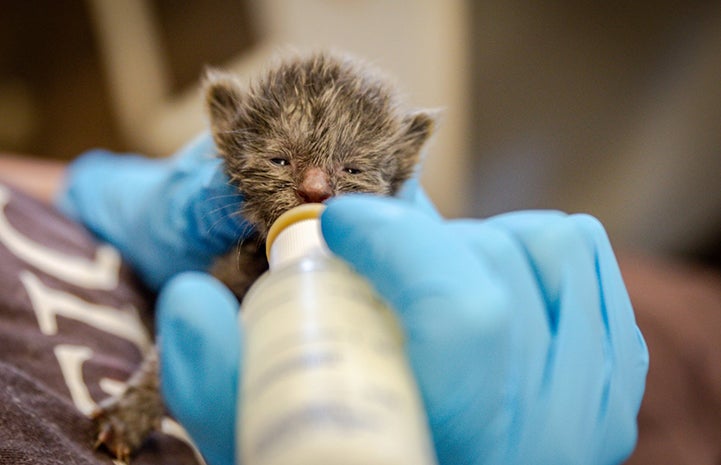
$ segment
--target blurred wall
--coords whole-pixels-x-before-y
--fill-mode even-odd
[[[194,85],[205,63],[221,63],[251,46],[255,36],[246,2],[234,0],[102,0],[98,2],[91,0],[36,0],[26,1],[0,0],[0,150],[26,153],[49,158],[66,160],[91,147],[101,146],[117,150],[138,150],[137,144],[123,132],[113,91],[114,76],[109,68],[96,15],[98,5],[115,5],[119,11],[117,24],[125,28],[121,33],[127,39],[122,45],[122,54],[132,57],[125,72],[135,74],[140,82],[136,99],[142,103],[159,98],[146,90],[156,68],[162,69],[164,99],[170,99]],[[140,37],[136,31],[144,26],[127,20],[139,11],[152,22],[152,38]],[[147,55],[150,50],[161,53],[161,60],[150,69],[138,60]]]
[[[604,222],[615,244],[658,253],[696,252],[713,254],[721,239],[721,26],[721,3],[706,1],[602,2],[522,2],[512,0],[473,2],[472,49],[474,65],[472,83],[472,151],[474,158],[474,215],[485,215],[522,208],[549,208],[593,213]]]
[[[616,245],[662,253],[716,254],[721,233],[721,135],[721,5],[713,1],[606,2],[493,0],[245,0],[85,0],[16,2],[0,0],[0,149],[66,159],[94,145],[164,157],[205,126],[196,79],[206,64],[230,68],[246,76],[254,73],[281,47],[335,46],[368,58],[397,78],[412,105],[443,108],[444,117],[429,150],[423,180],[443,214],[483,216],[515,209],[546,208],[589,212],[602,219]]]

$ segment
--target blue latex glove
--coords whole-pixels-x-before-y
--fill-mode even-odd
[[[648,355],[608,239],[599,223],[588,216],[569,216],[553,212],[514,213],[482,221],[444,221],[426,209],[393,199],[359,196],[332,199],[322,218],[323,233],[331,249],[365,275],[397,310],[407,335],[408,351],[426,406],[440,464],[618,464],[631,453],[636,439],[636,417],[644,390]],[[158,302],[163,390],[170,409],[187,428],[212,465],[232,465],[235,400],[243,334],[236,329],[235,303],[207,275],[186,274],[169,283]],[[189,302],[192,295],[204,296]]]
[[[150,159],[130,154],[118,155],[102,150],[94,150],[86,153],[73,162],[68,169],[65,187],[56,202],[58,208],[68,216],[84,224],[102,239],[115,245],[148,286],[156,290],[173,275],[182,271],[207,269],[213,258],[227,250],[252,229],[236,213],[242,199],[228,182],[210,135],[206,132],[169,159]]]

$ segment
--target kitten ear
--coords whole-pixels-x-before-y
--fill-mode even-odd
[[[419,149],[432,133],[440,112],[437,110],[421,110],[410,113],[404,118],[404,122],[407,128],[406,132],[406,136],[417,141]]]
[[[216,145],[222,150],[232,144],[234,137],[233,131],[239,127],[242,114],[241,108],[244,93],[240,84],[233,75],[217,70],[209,69],[205,72],[202,85],[205,97],[205,102],[210,120],[210,125]]]
[[[440,113],[438,110],[421,110],[407,114],[402,121],[403,127],[396,154],[397,168],[396,173],[392,180],[392,188],[395,193],[401,186],[404,182],[412,176],[416,167],[420,161],[422,148],[433,132],[437,120]]]

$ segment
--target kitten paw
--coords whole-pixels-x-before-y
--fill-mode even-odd
[[[160,428],[163,412],[162,406],[156,393],[130,388],[120,396],[107,399],[100,403],[98,407],[91,415],[96,425],[97,433],[94,448],[104,447],[117,459],[129,465],[131,456],[139,449],[153,430]]]

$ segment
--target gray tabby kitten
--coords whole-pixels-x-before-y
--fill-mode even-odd
[[[231,75],[215,72],[208,72],[203,83],[213,137],[231,182],[245,198],[240,212],[254,227],[254,234],[225,256],[217,260],[211,272],[222,281],[241,299],[249,287],[267,267],[264,240],[270,226],[282,213],[299,204],[322,201],[342,193],[359,192],[392,195],[412,176],[419,160],[421,149],[431,134],[434,123],[432,112],[404,110],[393,86],[368,66],[353,58],[321,52],[309,55],[288,57],[278,63],[245,90]],[[104,445],[119,459],[126,462],[153,429],[158,427],[164,411],[160,394],[156,351],[152,351],[129,381],[124,395],[103,401],[94,415],[99,429],[96,446]]]

